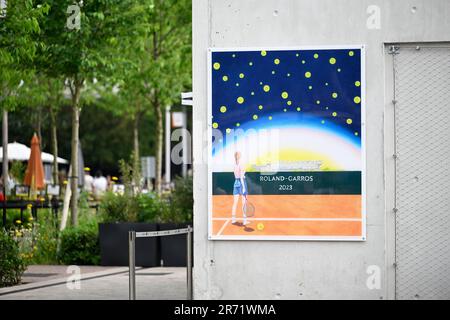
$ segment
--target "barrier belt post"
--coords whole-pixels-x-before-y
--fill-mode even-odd
[[[187,236],[187,300],[192,300],[192,227],[188,225]]]
[[[136,300],[136,288],[135,269],[135,252],[136,232],[134,231],[129,231],[129,300]]]

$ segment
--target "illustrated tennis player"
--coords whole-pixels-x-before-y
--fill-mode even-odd
[[[240,163],[241,154],[238,150],[234,155],[235,160],[234,169],[234,175],[235,179],[233,187],[233,196],[232,219],[232,224],[237,224],[236,217],[236,211],[239,200],[239,196],[243,197],[242,198],[243,226],[247,225],[251,223],[247,220],[246,209],[247,196],[248,192],[245,175],[245,171],[243,167],[242,167]]]

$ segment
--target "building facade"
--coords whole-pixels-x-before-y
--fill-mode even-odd
[[[449,177],[450,133],[450,2],[446,0],[417,1],[409,0],[341,0],[286,0],[282,1],[194,0],[193,5],[193,156],[194,188],[194,299],[413,299],[450,298],[450,277],[447,271],[450,264],[450,181]],[[366,205],[366,240],[354,242],[335,241],[213,241],[208,239],[208,206],[207,129],[210,124],[208,117],[207,53],[209,48],[332,46],[365,45]]]

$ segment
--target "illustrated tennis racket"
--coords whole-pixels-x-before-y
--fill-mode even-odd
[[[243,208],[244,213],[246,217],[253,217],[255,214],[255,208],[253,204],[252,203],[248,201],[247,197],[245,197],[245,202]]]

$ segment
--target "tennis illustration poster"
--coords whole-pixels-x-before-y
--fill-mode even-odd
[[[282,49],[265,48],[251,49],[210,49],[208,53],[208,72],[209,124],[208,128],[209,214],[209,238],[215,240],[237,239],[264,240],[365,240],[365,201],[364,46],[347,47]]]

